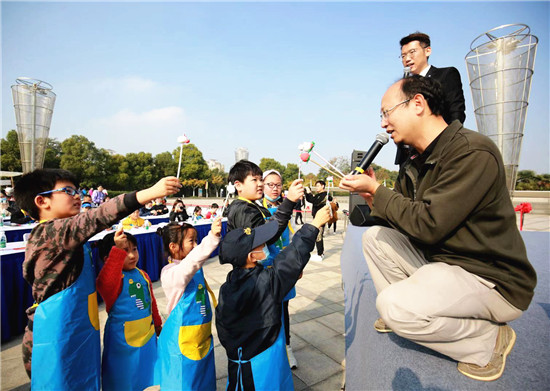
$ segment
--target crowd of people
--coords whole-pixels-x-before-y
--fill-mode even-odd
[[[103,188],[78,190],[78,182],[72,173],[58,169],[38,169],[21,177],[13,191],[18,205],[38,223],[28,239],[22,275],[31,286],[35,304],[27,310],[28,324],[22,341],[24,364],[34,389],[142,389],[159,384],[161,389],[216,390],[216,377],[212,328],[213,312],[218,336],[228,358],[228,390],[293,390],[291,369],[299,366],[291,349],[288,303],[295,295],[295,286],[309,260],[322,261],[324,254],[323,232],[327,223],[337,224],[334,215],[338,207],[322,180],[316,181],[316,195],[299,179],[293,180],[283,197],[283,177],[275,170],[262,171],[255,163],[241,159],[230,169],[228,181],[236,187],[236,197],[226,209],[227,234],[221,238],[222,217],[216,203],[204,214],[198,205],[190,214],[182,200],[177,198],[169,212],[165,199],[181,190],[179,178],[165,177],[149,188],[111,198]],[[477,380],[494,380],[501,376],[517,336],[507,322],[517,318],[530,306],[537,275],[529,262],[515,222],[515,215],[505,183],[505,172],[499,151],[488,138],[464,128],[465,109],[460,77],[456,68],[436,68],[428,64],[431,49],[429,36],[417,32],[401,39],[401,59],[411,74],[391,85],[381,100],[381,123],[400,150],[395,162],[401,166],[395,190],[379,185],[372,170],[342,179],[340,188],[362,193],[373,214],[386,224],[369,228],[363,238],[364,253],[377,294],[376,305],[380,315],[373,327],[379,332],[392,332],[457,360],[460,373]],[[159,279],[167,299],[168,318],[162,323],[148,274],[138,268],[137,240],[126,230],[143,225],[143,217],[169,214],[170,223],[159,229],[166,260]],[[216,299],[201,268],[217,247],[220,263],[233,265]],[[123,219],[121,226],[101,240],[99,254],[104,264],[96,280],[87,239]],[[96,291],[104,298],[108,315],[101,358]],[[203,218],[212,219],[211,231],[199,245],[193,222]],[[305,201],[312,204],[312,221],[303,225],[302,210]],[[294,210],[296,228],[300,218],[302,225],[296,232],[290,223]],[[8,195],[0,195],[1,205]]]

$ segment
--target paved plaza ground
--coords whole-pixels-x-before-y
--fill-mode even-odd
[[[322,263],[310,262],[306,267],[303,278],[297,282],[297,297],[290,301],[291,327],[291,344],[299,364],[298,368],[293,371],[295,390],[339,390],[344,382],[345,366],[345,357],[344,296],[341,284],[340,254],[345,232],[345,222],[341,219],[336,234],[325,235],[325,245],[326,257]],[[2,345],[1,358],[1,390],[30,390],[29,381],[23,368],[21,354],[21,337]],[[217,295],[219,288],[224,281],[231,266],[219,264],[217,256],[206,262],[204,269],[205,275],[211,287]],[[227,361],[224,351],[217,338],[215,328],[213,327],[215,342],[216,370],[218,390],[225,390]],[[524,224],[524,230],[550,232],[550,215],[526,214]],[[159,281],[154,284],[154,291],[162,315],[166,318],[165,308],[166,300]],[[101,330],[104,326],[107,316],[103,304],[100,309]]]

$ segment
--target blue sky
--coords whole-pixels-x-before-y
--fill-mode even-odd
[[[283,163],[298,163],[298,145],[305,141],[316,141],[316,151],[327,157],[350,156],[354,149],[367,150],[381,130],[379,121],[380,99],[385,91],[401,74],[399,38],[418,30],[431,34],[432,43],[431,63],[436,66],[456,66],[461,73],[467,108],[466,128],[476,129],[465,59],[474,38],[492,28],[508,23],[525,23],[539,40],[519,169],[531,169],[539,173],[549,173],[549,2],[543,2],[240,2],[138,2],[130,3],[1,1],[2,62],[2,136],[16,125],[10,87],[20,75],[35,78],[52,84],[57,97],[49,136],[62,140],[73,134],[82,134],[101,147],[123,153],[145,151],[155,154],[177,148],[177,137],[185,132],[207,159],[218,159],[228,169],[234,162],[234,149],[243,146],[249,149],[251,160],[258,162],[263,157],[271,157]],[[393,170],[395,146],[390,142],[374,162]],[[317,172],[318,167],[310,163],[305,172]]]

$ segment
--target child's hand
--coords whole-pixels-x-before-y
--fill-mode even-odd
[[[128,241],[123,229],[123,225],[121,224],[120,223],[114,235],[114,239],[115,245],[116,247],[125,251],[128,249]]]
[[[318,211],[317,212],[314,219],[313,219],[312,223],[315,227],[319,228],[328,222],[331,218],[330,213],[331,215],[330,206],[331,205],[325,205],[323,208]]]
[[[303,180],[301,179],[295,179],[289,188],[287,196],[288,199],[294,202],[298,201],[304,194]]]
[[[149,201],[153,200],[157,198],[163,197],[174,194],[178,192],[182,186],[180,182],[177,178],[173,176],[169,176],[161,179],[156,184],[149,188],[137,192],[136,196],[139,203],[143,205]]]
[[[211,226],[211,232],[215,235],[219,237],[221,235],[222,223],[222,218],[221,216],[214,219]]]

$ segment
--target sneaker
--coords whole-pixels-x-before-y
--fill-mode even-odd
[[[292,369],[296,369],[297,367],[297,361],[293,353],[292,349],[290,345],[286,345],[286,349],[290,367]]]
[[[392,332],[392,329],[388,327],[385,323],[382,318],[379,318],[375,321],[374,326],[375,330],[380,333],[388,333]]]
[[[322,262],[324,257],[324,255],[319,255],[315,254],[310,257],[310,261],[317,262]]]
[[[504,370],[507,356],[511,351],[516,340],[516,335],[513,329],[507,325],[500,325],[494,350],[491,359],[487,365],[483,367],[470,363],[458,362],[457,370],[466,376],[476,380],[485,381],[492,381],[498,379],[502,374]]]

